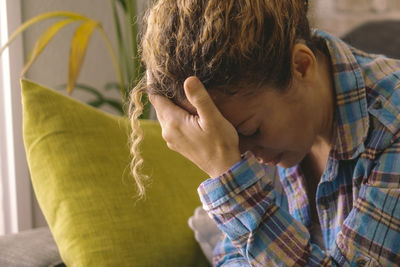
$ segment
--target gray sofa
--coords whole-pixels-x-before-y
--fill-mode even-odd
[[[0,237],[0,267],[61,267],[65,266],[58,252],[57,246],[48,227],[39,228],[21,232],[17,234],[11,234]]]

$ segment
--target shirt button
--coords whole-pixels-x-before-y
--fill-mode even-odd
[[[319,207],[323,210],[325,210],[329,209],[329,202],[327,200],[321,199],[323,200],[318,203]]]
[[[373,108],[376,109],[381,109],[382,107],[382,102],[379,100],[378,100],[374,103]]]
[[[360,258],[356,260],[356,263],[358,267],[362,267],[366,265],[367,261],[365,259],[361,258]]]

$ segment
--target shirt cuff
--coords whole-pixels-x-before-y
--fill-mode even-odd
[[[253,154],[249,150],[242,156],[242,160],[237,163],[229,170],[227,172],[216,178],[211,178],[201,183],[197,190],[201,201],[203,203],[203,207],[207,210],[211,210],[227,201],[231,198],[255,183],[260,179],[265,176],[266,173],[264,167],[258,162]]]

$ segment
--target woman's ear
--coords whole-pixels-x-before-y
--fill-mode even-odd
[[[295,44],[292,55],[292,67],[294,78],[296,78],[304,81],[316,79],[317,65],[317,60],[314,54],[309,47],[304,44],[299,43]]]

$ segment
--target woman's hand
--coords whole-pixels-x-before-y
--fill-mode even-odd
[[[165,97],[157,95],[149,95],[149,98],[156,110],[157,116],[162,128],[162,135],[166,142],[169,148],[178,152],[190,160],[209,175],[215,177],[219,176],[228,170],[236,163],[240,160],[239,143],[238,135],[232,124],[224,118],[215,105],[202,83],[195,77],[190,77],[185,80],[184,87],[185,93],[188,100],[196,110],[197,115],[193,115],[175,104]]]

